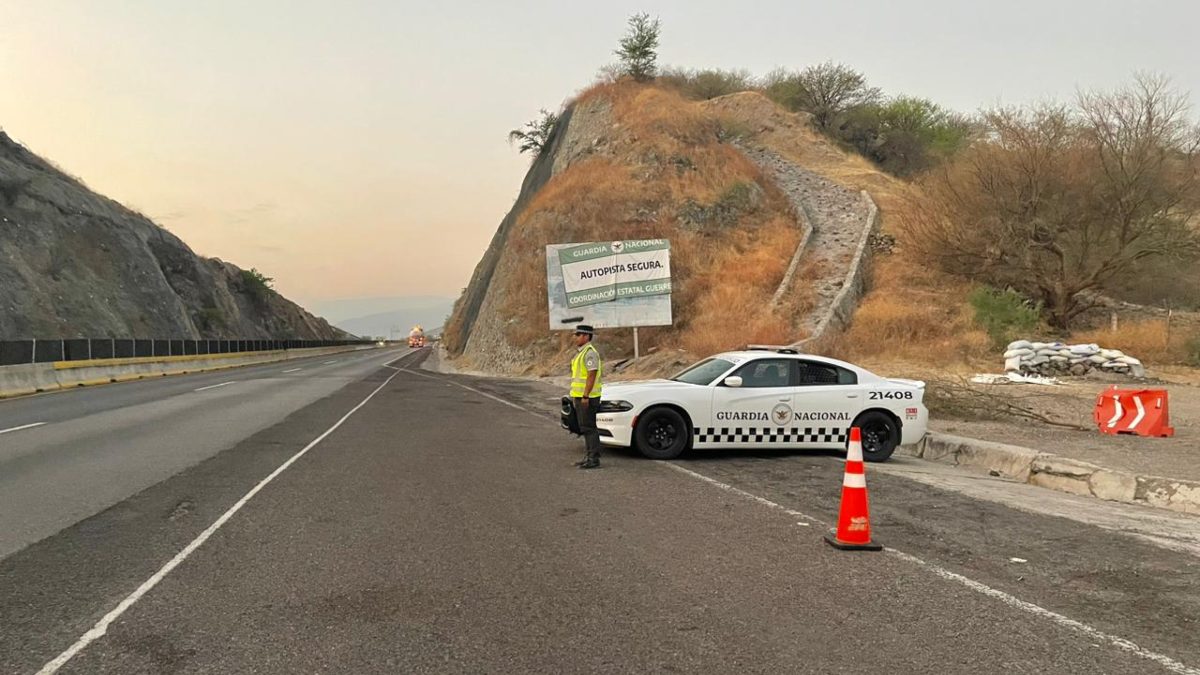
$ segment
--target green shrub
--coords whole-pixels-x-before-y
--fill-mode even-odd
[[[757,89],[752,75],[747,70],[730,70],[712,69],[694,70],[674,68],[665,70],[656,78],[659,83],[675,89],[688,98],[695,100],[707,100],[730,94]]]
[[[511,130],[508,135],[509,142],[517,144],[521,153],[530,152],[535,158],[546,149],[552,132],[559,119],[559,115],[542,108],[539,113],[539,117],[526,123],[524,128]]]
[[[969,301],[974,310],[975,321],[986,331],[996,347],[1003,347],[1015,339],[1028,336],[1040,323],[1040,308],[1032,304],[1020,294],[1012,289],[1002,290],[984,286],[971,291]]]
[[[268,277],[261,273],[255,267],[250,270],[241,270],[241,281],[246,292],[255,300],[261,302],[266,300],[270,293],[272,288],[273,278]]]
[[[198,315],[199,329],[206,335],[210,334],[226,327],[226,320],[223,312],[217,306],[205,306],[199,311]]]
[[[1195,367],[1200,367],[1200,335],[1196,335],[1188,339],[1186,343],[1186,356],[1188,365]]]

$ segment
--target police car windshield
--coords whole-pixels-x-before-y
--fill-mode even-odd
[[[698,385],[708,385],[735,365],[732,362],[718,358],[708,358],[688,368],[671,378],[674,381]]]

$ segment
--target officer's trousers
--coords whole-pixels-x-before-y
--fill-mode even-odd
[[[587,406],[582,405],[582,398],[573,398],[578,425],[585,442],[586,451],[588,455],[599,456],[601,447],[598,431],[596,424],[597,411],[600,401],[599,397],[590,398]]]

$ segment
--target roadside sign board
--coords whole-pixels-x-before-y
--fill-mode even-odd
[[[668,325],[672,324],[671,297],[670,245],[667,239],[653,239],[547,245],[546,250],[550,328],[554,330],[570,330],[580,322],[603,328]]]

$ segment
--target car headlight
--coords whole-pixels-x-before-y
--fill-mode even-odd
[[[616,401],[602,400],[597,410],[599,412],[609,413],[616,412],[624,412],[632,410],[634,407],[632,403],[622,400],[614,400]]]

